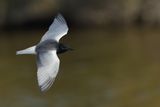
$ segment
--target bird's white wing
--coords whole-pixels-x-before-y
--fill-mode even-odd
[[[66,22],[64,18],[61,14],[58,14],[55,18],[53,22],[50,26],[48,31],[45,33],[40,42],[41,42],[48,39],[53,39],[57,41],[59,41],[61,37],[62,37],[67,34],[68,30],[68,27]]]
[[[42,92],[47,91],[52,85],[55,79],[59,69],[59,62],[60,64],[59,58],[58,58],[55,50],[53,51],[43,52],[37,53],[37,62],[38,70],[37,74],[38,80],[38,84]]]

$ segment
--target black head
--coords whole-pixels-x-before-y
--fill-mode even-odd
[[[60,43],[59,42],[57,50],[57,54],[63,53],[70,50],[74,50],[72,49],[71,48]]]

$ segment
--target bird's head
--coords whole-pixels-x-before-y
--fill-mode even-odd
[[[57,54],[63,53],[67,51],[72,51],[73,49],[63,44],[59,43],[57,51]]]

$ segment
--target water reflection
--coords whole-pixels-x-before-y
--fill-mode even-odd
[[[14,107],[48,107],[52,106],[57,107],[106,107],[106,106],[113,107],[129,106],[130,107],[144,107],[159,106],[160,90],[160,81],[159,77],[160,73],[160,42],[159,29],[141,29],[127,28],[129,29],[113,30],[97,30],[70,31],[67,37],[63,38],[62,41],[75,49],[75,50],[59,56],[61,60],[61,64],[60,71],[54,84],[48,92],[44,94],[41,93],[38,87],[36,77],[36,70],[35,57],[30,55],[16,56],[15,53],[16,51],[36,44],[40,39],[44,31],[32,31],[2,32],[0,38],[0,47],[1,51],[0,56],[0,79],[1,77],[0,86],[0,106],[5,107],[13,106]]]

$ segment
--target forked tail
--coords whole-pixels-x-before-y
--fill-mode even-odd
[[[25,54],[36,54],[35,48],[37,47],[35,46],[33,46],[26,49],[22,50],[16,52],[16,55]]]

